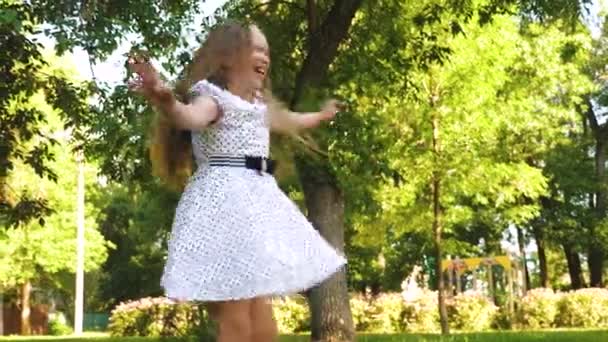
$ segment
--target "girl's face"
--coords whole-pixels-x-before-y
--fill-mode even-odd
[[[270,63],[269,48],[266,38],[257,26],[251,26],[250,31],[250,45],[242,50],[241,55],[237,58],[236,62],[230,70],[229,75],[230,80],[248,88],[259,90],[263,88],[265,79],[266,79]]]

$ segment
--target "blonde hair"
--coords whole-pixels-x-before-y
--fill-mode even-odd
[[[204,79],[222,88],[227,88],[228,84],[227,74],[229,70],[244,51],[251,46],[251,29],[253,25],[234,21],[227,21],[217,26],[210,31],[204,43],[194,54],[192,62],[187,66],[182,77],[176,84],[175,91],[178,99],[185,102],[190,100],[189,91],[195,83]],[[153,173],[174,188],[181,189],[192,172],[193,167],[191,138],[189,131],[180,130],[173,124],[167,116],[158,114],[153,124],[152,135],[149,150]],[[279,112],[281,107],[285,113],[285,107],[273,98],[270,89],[270,83],[267,79],[265,86],[264,98],[272,104],[274,111]]]

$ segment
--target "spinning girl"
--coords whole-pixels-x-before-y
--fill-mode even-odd
[[[256,26],[230,21],[215,28],[195,55],[175,93],[162,82],[157,71],[145,59],[134,57],[129,58],[129,66],[139,77],[130,87],[142,95],[161,113],[156,121],[150,156],[156,173],[169,181],[188,175],[189,179],[176,209],[169,246],[168,257],[161,283],[168,297],[179,300],[205,302],[219,327],[218,342],[274,341],[277,333],[270,302],[272,296],[300,292],[321,283],[345,265],[346,261],[320,236],[290,199],[281,191],[272,175],[274,163],[269,157],[269,135],[271,130],[284,133],[316,127],[324,121],[331,120],[337,112],[337,102],[331,101],[318,113],[292,113],[276,103],[268,89],[269,49],[265,36]],[[196,170],[190,174],[192,153],[196,162]]]

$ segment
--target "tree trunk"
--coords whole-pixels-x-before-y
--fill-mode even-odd
[[[433,181],[433,189],[434,215],[433,224],[434,240],[436,252],[435,256],[437,261],[436,266],[438,297],[438,306],[440,318],[441,330],[442,334],[449,334],[449,328],[447,312],[445,284],[441,263],[443,256],[441,241],[442,237],[442,231],[441,212],[439,208],[440,182],[436,181]]]
[[[30,335],[31,333],[30,315],[31,311],[30,303],[31,285],[30,281],[27,281],[21,285],[21,297],[20,301],[21,307],[21,335]]]
[[[0,288],[0,336],[4,336],[5,335],[4,322],[4,294]]]
[[[442,334],[449,334],[449,328],[447,312],[445,287],[443,274],[441,265],[443,257],[442,246],[442,232],[443,228],[442,221],[441,198],[441,177],[438,171],[433,171],[432,188],[433,210],[433,231],[437,262],[436,265],[437,269],[438,293],[438,301],[441,330]],[[432,119],[433,139],[433,152],[435,156],[435,167],[438,168],[439,158],[441,152],[439,119],[435,112]],[[437,97],[431,96],[431,104],[434,105]]]
[[[608,137],[608,126],[605,124],[600,126],[597,120],[591,101],[588,100],[587,118],[591,127],[596,144],[595,155],[595,172],[599,185],[597,188],[595,206],[595,216],[598,221],[605,219],[606,215],[608,191],[605,168],[606,162],[606,152]],[[588,263],[590,274],[590,287],[602,287],[603,283],[603,267],[605,255],[603,247],[597,241],[595,228],[591,226],[589,237]]]
[[[596,196],[596,216],[599,221],[606,218],[607,200],[608,195],[607,193],[606,174],[605,170],[607,147],[602,135],[596,137],[596,147],[595,160],[596,174],[597,178],[600,183],[597,189]],[[588,262],[590,273],[590,287],[603,287],[603,268],[605,255],[603,246],[598,243],[594,238],[595,234],[595,229],[591,229],[591,238],[588,257]]]
[[[317,2],[311,0],[306,3],[308,22],[308,36],[306,56],[296,78],[293,95],[290,102],[291,109],[297,109],[302,102],[307,100],[306,96],[309,91],[322,86],[330,65],[335,59],[340,45],[346,38],[356,13],[364,0],[335,0],[323,21],[319,23],[319,7]],[[303,188],[309,219],[324,238],[338,250],[343,251],[344,246],[344,199],[342,193],[327,167],[327,160],[320,163],[307,163],[306,158],[296,158],[296,166]],[[308,293],[311,311],[311,338],[316,341],[355,341],[354,327],[350,307],[345,270],[341,272]]]
[[[307,1],[307,9],[309,38],[307,55],[297,76],[294,93],[290,103],[292,108],[297,106],[301,100],[308,87],[321,85],[325,78],[329,69],[329,65],[334,61],[340,45],[346,38],[354,17],[356,13],[361,6],[363,0],[335,0],[324,21],[320,24],[317,22],[318,16],[317,12],[318,8],[314,1]]]
[[[538,224],[533,224],[533,232],[537,245],[539,262],[540,280],[540,286],[545,288],[549,288],[548,271],[545,246],[545,242],[543,234],[542,229]]]
[[[603,281],[603,265],[604,255],[603,251],[601,247],[596,245],[596,242],[592,241],[589,248],[588,257],[588,265],[590,273],[590,287],[602,287]]]
[[[581,263],[580,259],[579,254],[575,251],[570,243],[563,243],[563,247],[567,263],[568,271],[570,276],[571,282],[571,288],[575,290],[585,287],[585,283],[583,277]]]
[[[530,289],[531,287],[530,277],[529,272],[527,265],[527,259],[525,249],[525,237],[523,229],[519,227],[517,227],[517,236],[520,255],[522,256],[522,260],[524,276],[525,287],[526,291]]]
[[[342,341],[355,341],[355,332],[349,302],[349,297],[345,270],[341,270],[321,285],[309,291],[309,299],[311,310],[311,341],[343,342]],[[332,182],[328,181],[328,177],[317,174],[317,178],[308,173],[300,173],[300,178],[305,196],[305,200],[308,211],[308,217],[313,225],[330,244],[340,252],[344,252],[344,199],[342,193]],[[299,169],[309,169],[304,161],[298,161]]]

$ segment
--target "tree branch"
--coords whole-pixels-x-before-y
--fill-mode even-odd
[[[355,14],[362,4],[363,0],[336,0],[330,10],[327,16],[319,27],[311,34],[308,53],[297,76],[294,93],[290,105],[293,109],[301,99],[305,88],[311,86],[319,85],[325,77],[331,63],[335,58],[339,46],[346,37],[351,26]],[[308,13],[309,18],[312,13]]]
[[[588,97],[587,102],[588,109],[585,114],[588,120],[592,131],[597,141],[608,141],[608,124],[600,125],[597,119],[591,100]]]
[[[308,25],[309,37],[311,40],[318,27],[318,9],[316,5],[315,0],[307,0],[307,8]]]
[[[597,135],[599,133],[600,127],[599,125],[593,109],[593,105],[589,97],[588,99],[588,96],[586,101],[588,107],[586,113],[587,119],[589,120],[590,126],[593,132],[593,133]]]
[[[304,13],[306,13],[306,9],[304,7],[300,6],[295,2],[291,2],[286,0],[275,0],[271,1],[265,2],[260,3],[252,8],[251,10],[252,12],[256,12],[262,8],[265,7],[269,7],[272,5],[283,4],[299,10],[300,11]]]

